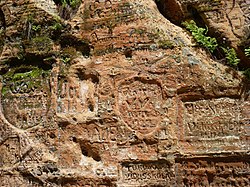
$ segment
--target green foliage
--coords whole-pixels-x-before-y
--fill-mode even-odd
[[[248,56],[250,56],[250,47],[247,48],[243,51],[245,51],[245,55]]]
[[[246,69],[243,73],[249,80],[250,78],[250,68]]]
[[[35,31],[35,32],[40,30],[41,29],[41,25],[32,25],[32,30]]]
[[[216,38],[214,38],[207,36],[206,35],[208,31],[208,29],[198,27],[194,21],[192,20],[190,21],[186,21],[182,23],[192,34],[196,41],[203,46],[207,48],[212,52],[215,50],[218,45]]]
[[[15,81],[28,78],[35,78],[39,77],[42,73],[42,70],[38,68],[34,68],[36,69],[32,69],[31,71],[22,73],[15,73],[13,76],[13,81]]]
[[[78,7],[80,5],[81,1],[82,0],[61,0],[62,6],[65,7],[68,5],[74,9]]]
[[[43,74],[47,74],[48,72],[44,70],[37,67],[32,66],[28,66],[22,65],[16,68],[12,69],[11,69],[5,74],[3,75],[3,79],[7,81],[13,82],[25,79],[32,78],[30,79],[35,79],[39,77]]]
[[[71,61],[71,58],[67,57],[62,57],[61,59],[63,63],[67,64],[68,63]]]
[[[4,86],[3,85],[1,92],[3,96],[7,94],[8,92],[8,88]]]
[[[227,61],[230,65],[237,66],[240,61],[240,59],[238,58],[236,53],[234,49],[232,48],[227,48],[229,47],[225,48],[221,47],[224,52],[226,56]]]
[[[61,25],[62,24],[57,22],[55,23],[51,26],[49,27],[53,30],[56,31],[61,31],[63,28],[63,26]]]
[[[81,0],[70,0],[70,6],[73,8],[77,8],[78,5],[79,7]]]
[[[48,77],[50,72],[49,70],[44,70],[40,68],[32,66],[21,65],[21,66],[11,69],[5,74],[3,76],[3,84],[4,82],[1,92],[3,97],[9,93],[9,91],[13,89],[13,86],[17,88],[18,87],[22,87],[25,83],[26,87],[21,91],[27,92],[32,90],[38,87],[41,87],[41,80],[45,78],[43,77]]]

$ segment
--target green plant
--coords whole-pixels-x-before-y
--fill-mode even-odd
[[[3,85],[1,92],[3,97],[4,96],[8,93],[8,88],[4,86]]]
[[[246,69],[243,73],[249,80],[250,78],[250,68]]]
[[[70,0],[70,6],[73,8],[77,8],[78,5],[79,7],[81,0]]]
[[[228,48],[221,47],[225,54],[227,61],[230,65],[237,66],[240,61],[240,60],[237,56],[237,54],[233,48],[230,48],[226,47]]]
[[[74,9],[78,7],[80,5],[81,1],[82,0],[61,0],[62,6],[65,7],[68,5]]]
[[[41,29],[41,25],[37,25],[36,27],[36,25],[32,25],[32,30],[35,31],[35,32],[40,30]]]
[[[247,48],[243,51],[245,51],[245,55],[248,56],[250,56],[250,47]]]
[[[63,63],[67,64],[68,63],[71,61],[71,58],[67,57],[62,57],[61,59]]]
[[[12,80],[14,81],[22,79],[31,78],[36,78],[40,76],[42,73],[44,71],[38,68],[34,68],[36,69],[32,69],[31,71],[23,73],[15,73],[13,76]]]
[[[7,96],[9,92],[16,88],[20,89],[23,85],[24,86],[22,91],[27,92],[34,90],[36,88],[41,87],[41,80],[49,76],[50,70],[44,70],[40,68],[33,66],[21,65],[21,66],[14,68],[9,69],[9,71],[2,76],[3,78],[3,86],[1,91],[2,95],[3,96]]]
[[[20,66],[16,68],[10,69],[7,73],[3,75],[3,79],[7,81],[13,82],[26,79],[28,78],[35,79],[39,77],[43,74],[47,74],[49,72],[40,68],[32,66],[20,65],[22,66]]]
[[[208,31],[208,29],[198,27],[195,22],[196,21],[190,20],[192,21],[186,21],[182,23],[192,34],[196,41],[204,47],[209,49],[212,53],[215,50],[218,45],[216,38],[214,38],[207,36],[206,35]]]
[[[55,31],[59,31],[63,29],[63,26],[61,25],[62,24],[57,22],[55,23],[51,26],[50,27],[51,29]]]

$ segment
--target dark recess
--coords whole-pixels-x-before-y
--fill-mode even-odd
[[[62,35],[60,38],[60,43],[62,47],[63,48],[70,47],[74,47],[76,50],[81,52],[83,56],[88,57],[90,56],[91,47],[88,42],[82,41],[76,38],[71,36],[72,35]]]
[[[82,81],[85,80],[89,80],[94,83],[98,84],[99,82],[99,76],[100,76],[97,71],[90,69],[78,69],[77,74],[78,78]]]
[[[96,161],[99,161],[97,162],[101,161],[101,157],[99,155],[98,150],[87,143],[81,142],[80,145],[82,153],[84,156],[91,157]]]
[[[132,50],[130,49],[126,49],[124,52],[125,57],[128,58],[132,58]]]
[[[12,68],[16,68],[17,69],[16,73],[23,73],[29,71],[35,67],[37,67],[46,71],[52,69],[52,64],[46,63],[44,63],[44,57],[40,56],[36,56],[30,55],[22,59],[15,59],[17,58],[12,59],[6,63],[7,65],[3,68],[0,71],[0,75],[2,75],[8,72],[8,70]]]
[[[0,29],[5,29],[6,27],[6,23],[4,14],[2,10],[0,8]]]
[[[21,171],[20,172],[23,177],[24,178],[29,181],[32,181],[33,185],[38,186],[43,186],[44,184],[42,180],[41,180],[37,177],[36,177],[30,173]]]
[[[57,7],[59,14],[60,17],[66,20],[70,19],[77,11],[80,5],[80,3],[75,6],[76,7],[71,7],[70,4],[71,1],[69,0],[64,1],[65,2],[67,3],[63,3],[63,2],[63,0],[53,0],[54,2],[57,6]]]
[[[160,13],[167,19],[173,23],[177,25],[180,25],[183,20],[184,20],[184,16],[181,11],[181,7],[173,0],[155,0],[157,6]]]
[[[0,53],[2,52],[4,44],[4,38],[5,34],[3,33],[6,33],[2,31],[5,31],[6,27],[6,23],[4,14],[2,10],[0,8],[0,32],[1,30],[0,37]]]

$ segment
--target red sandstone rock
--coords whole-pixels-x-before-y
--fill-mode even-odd
[[[249,81],[239,72],[232,68],[214,61],[206,51],[193,45],[189,36],[179,27],[171,23],[160,14],[154,1],[114,1],[101,0],[93,1],[84,1],[74,9],[66,4],[67,12],[63,6],[52,1],[2,1],[0,15],[3,25],[1,51],[1,76],[0,147],[0,186],[134,186],[249,186],[249,126],[250,116]],[[174,8],[186,3],[177,0]],[[58,14],[67,19],[58,18]]]

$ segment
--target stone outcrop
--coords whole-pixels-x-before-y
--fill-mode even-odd
[[[160,14],[156,3],[152,0],[94,0],[85,0],[73,7],[70,3],[64,5],[52,0],[8,0],[0,2],[1,41],[0,45],[1,99],[0,124],[0,186],[111,186],[129,187],[144,186],[249,186],[249,137],[250,113],[249,80],[236,70],[213,60],[210,53],[194,44],[191,37],[181,28],[175,25]],[[171,5],[177,9],[174,19],[187,16],[184,10],[177,8],[186,5],[184,1],[172,1]],[[227,35],[231,41],[242,41],[242,37]],[[213,29],[220,31],[221,27]]]
[[[242,62],[242,66],[250,68],[249,58],[246,57],[244,53],[244,49],[250,45],[250,0],[185,0],[161,0],[157,2],[159,8],[163,15],[169,19],[174,23],[179,25],[186,19],[193,19],[200,25],[204,27],[208,26],[210,34],[216,37],[222,45],[232,46],[237,52]],[[217,54],[220,58],[221,54]]]

